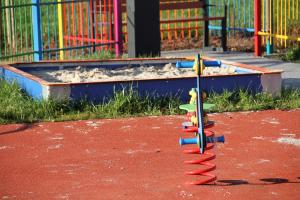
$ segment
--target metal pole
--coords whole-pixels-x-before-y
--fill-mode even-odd
[[[63,20],[62,7],[61,0],[57,0],[57,4],[58,16],[58,26],[59,44],[59,48],[62,49],[63,47]],[[64,60],[64,51],[62,50],[60,50],[59,53],[60,60]]]
[[[43,58],[42,49],[42,45],[41,28],[40,9],[40,0],[32,0],[32,4],[35,4],[33,5],[32,6],[32,23],[33,33],[33,37],[34,57],[34,61],[41,61]]]
[[[11,43],[12,45],[11,38],[11,31],[10,16],[10,9],[8,8],[5,9],[6,24],[6,28],[7,44],[6,42],[7,46],[9,46],[11,49]],[[10,1],[9,0],[5,0],[5,6],[9,6],[10,5]]]
[[[117,57],[121,55],[122,55],[123,49],[122,31],[122,15],[121,4],[121,0],[114,0],[114,35],[114,40],[116,41],[115,48],[115,53]]]
[[[223,51],[227,51],[227,32],[226,28],[227,16],[227,5],[223,6],[225,7],[224,10],[224,19],[223,17],[221,24],[222,22],[222,45]]]
[[[254,0],[254,50],[255,56],[261,56],[261,36],[257,33],[260,31],[261,27],[261,0]]]
[[[203,47],[208,47],[209,45],[209,27],[208,29],[209,24],[209,20],[207,19],[209,16],[208,2],[209,1],[205,0],[205,3],[203,9],[204,13],[203,11],[203,16],[205,20],[204,23],[204,42]]]
[[[271,34],[271,16],[270,18],[271,12],[271,4],[270,0],[266,0],[266,32]],[[272,53],[271,46],[271,36],[269,36],[268,38],[267,36],[266,50],[266,54],[269,55]]]
[[[92,51],[95,52],[96,48],[95,46],[96,44],[95,40],[96,42],[95,26],[95,15],[97,15],[96,11],[95,10],[96,5],[94,5],[94,0],[90,0],[89,5],[89,15],[91,16],[90,23],[91,31],[90,29],[91,33],[91,37],[93,41],[94,40],[93,44],[92,42],[93,46]]]

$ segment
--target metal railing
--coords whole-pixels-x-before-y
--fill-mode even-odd
[[[40,61],[38,60],[67,59],[74,58],[92,53],[99,49],[113,50],[113,46],[119,41],[115,39],[115,35],[112,31],[116,29],[110,26],[117,24],[112,22],[113,18],[112,16],[93,21],[98,18],[99,13],[95,12],[96,7],[98,2],[104,2],[101,0],[75,0],[77,1],[65,0],[1,0],[0,15],[1,22],[0,31],[0,60],[5,60]],[[103,35],[107,29],[97,24],[110,24],[109,31],[109,39],[105,38],[99,40],[94,36]],[[102,15],[112,14],[111,10],[103,10]],[[114,3],[109,4],[109,9],[114,9]],[[109,0],[110,2],[116,2],[116,0]]]
[[[255,20],[256,27],[255,40],[255,55],[261,55],[262,46],[266,46],[266,53],[268,54],[272,53],[274,47],[281,48],[286,48],[300,42],[300,15],[299,8],[300,0],[255,0],[256,11],[255,12],[256,15]]]
[[[120,52],[122,48],[122,41],[127,42],[126,28],[126,0],[6,0],[0,0],[0,60],[26,61],[52,59],[69,59],[86,56],[100,50],[104,50]],[[262,21],[261,28],[259,32],[263,39],[263,44],[267,44],[268,38],[272,38],[272,42],[277,46],[286,47],[294,41],[299,40],[299,0],[261,0],[261,13]],[[198,19],[203,18],[203,11],[199,7],[199,0],[160,0],[161,36],[161,40],[171,40],[175,38],[192,38],[201,36],[203,34],[202,29],[204,22]],[[254,0],[206,0],[209,4],[209,17],[220,17],[224,16],[224,4],[227,5],[227,37],[252,37],[254,30]],[[221,30],[221,21],[209,21],[209,27],[211,34],[219,34],[215,31]],[[270,2],[271,12],[267,9],[267,2]]]

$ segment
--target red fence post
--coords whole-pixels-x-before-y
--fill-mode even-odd
[[[261,29],[261,0],[254,0],[254,50],[255,56],[261,56],[261,37],[258,33]]]
[[[121,4],[121,0],[115,0],[113,1],[114,5],[114,39],[116,43],[115,44],[115,53],[117,57],[121,55],[123,51],[123,47],[122,32],[122,15]]]
[[[93,52],[95,52],[96,48],[95,46],[96,44],[95,40],[96,42],[95,26],[95,19],[96,14],[95,9],[96,5],[94,5],[94,0],[90,0],[89,5],[89,11],[86,12],[88,12],[91,19],[90,20],[90,24],[91,30],[90,28],[91,34],[91,39],[94,40],[93,45]],[[87,33],[87,37],[89,38],[89,33]]]

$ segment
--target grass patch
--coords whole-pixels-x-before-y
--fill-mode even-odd
[[[280,60],[287,62],[300,63],[300,43],[298,44],[294,44],[293,47],[291,47],[287,49],[276,49],[277,52],[270,55],[265,55],[265,57],[272,58]]]
[[[207,101],[207,102],[212,103],[216,105],[212,112],[225,112],[242,111],[257,110],[278,109],[287,110],[291,109],[300,108],[300,91],[296,89],[283,89],[281,92],[281,96],[274,97],[270,94],[264,93],[251,94],[246,91],[241,89],[234,92],[225,91],[225,92],[221,94],[211,93]]]
[[[179,99],[179,95],[175,96],[168,95],[162,96],[158,96],[154,94],[150,94],[143,96],[139,95],[133,88],[125,88],[119,91],[115,91],[113,96],[105,102],[97,104],[92,104],[85,100],[74,102],[69,100],[61,101],[50,100],[44,101],[38,101],[34,100],[23,92],[16,83],[8,84],[7,82],[0,79],[0,124],[13,123],[28,123],[42,121],[55,121],[78,120],[100,118],[112,118],[136,116],[165,115],[184,114],[185,112],[178,109],[179,105],[183,103]],[[212,112],[239,111],[254,110],[277,109],[289,109],[300,108],[300,91],[293,89],[288,90],[283,90],[281,97],[273,97],[268,94],[251,94],[244,90],[240,90],[233,92],[226,91],[222,94],[213,93],[208,97],[207,102],[217,104]]]
[[[119,91],[115,91],[113,97],[103,103],[98,104],[96,105],[84,100],[75,102],[68,100],[58,102],[54,100],[40,101],[34,100],[23,92],[16,83],[9,84],[1,79],[0,81],[0,123],[4,124],[7,123],[28,123],[40,121],[59,121],[84,119],[101,118],[111,118],[135,116],[158,115],[162,115],[177,114],[181,112],[178,108],[181,102],[177,96],[165,95],[167,96],[158,96],[153,94],[144,96],[139,95],[136,91],[131,88],[125,88]]]
[[[115,58],[115,54],[112,52],[108,50],[100,50],[98,51],[97,51],[93,53],[87,54],[88,53],[83,53],[80,55],[75,56],[71,56],[67,57],[68,58],[64,60],[102,60],[111,59]]]
[[[292,62],[295,61],[293,62],[298,61],[299,63],[300,59],[300,44],[296,45],[295,46],[295,47],[288,49],[286,53],[282,58],[283,61],[288,61]]]

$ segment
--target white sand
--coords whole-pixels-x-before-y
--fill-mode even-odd
[[[67,69],[52,71],[54,70],[33,71],[30,73],[43,79],[50,82],[58,82],[71,83],[86,82],[109,81],[116,81],[137,80],[146,79],[165,78],[169,78],[188,77],[195,76],[195,72],[190,69],[178,69],[174,64],[168,63],[164,67],[158,66],[151,66],[129,67],[117,68],[113,70],[109,69],[101,68],[90,68],[79,66],[75,68],[71,68]],[[204,75],[226,74],[230,74],[234,73],[235,69],[234,67],[227,67],[215,68],[209,67],[204,69]]]
[[[280,137],[282,138],[278,138],[277,141],[277,142],[282,143],[294,145],[300,147],[300,139],[293,138],[289,137]]]

